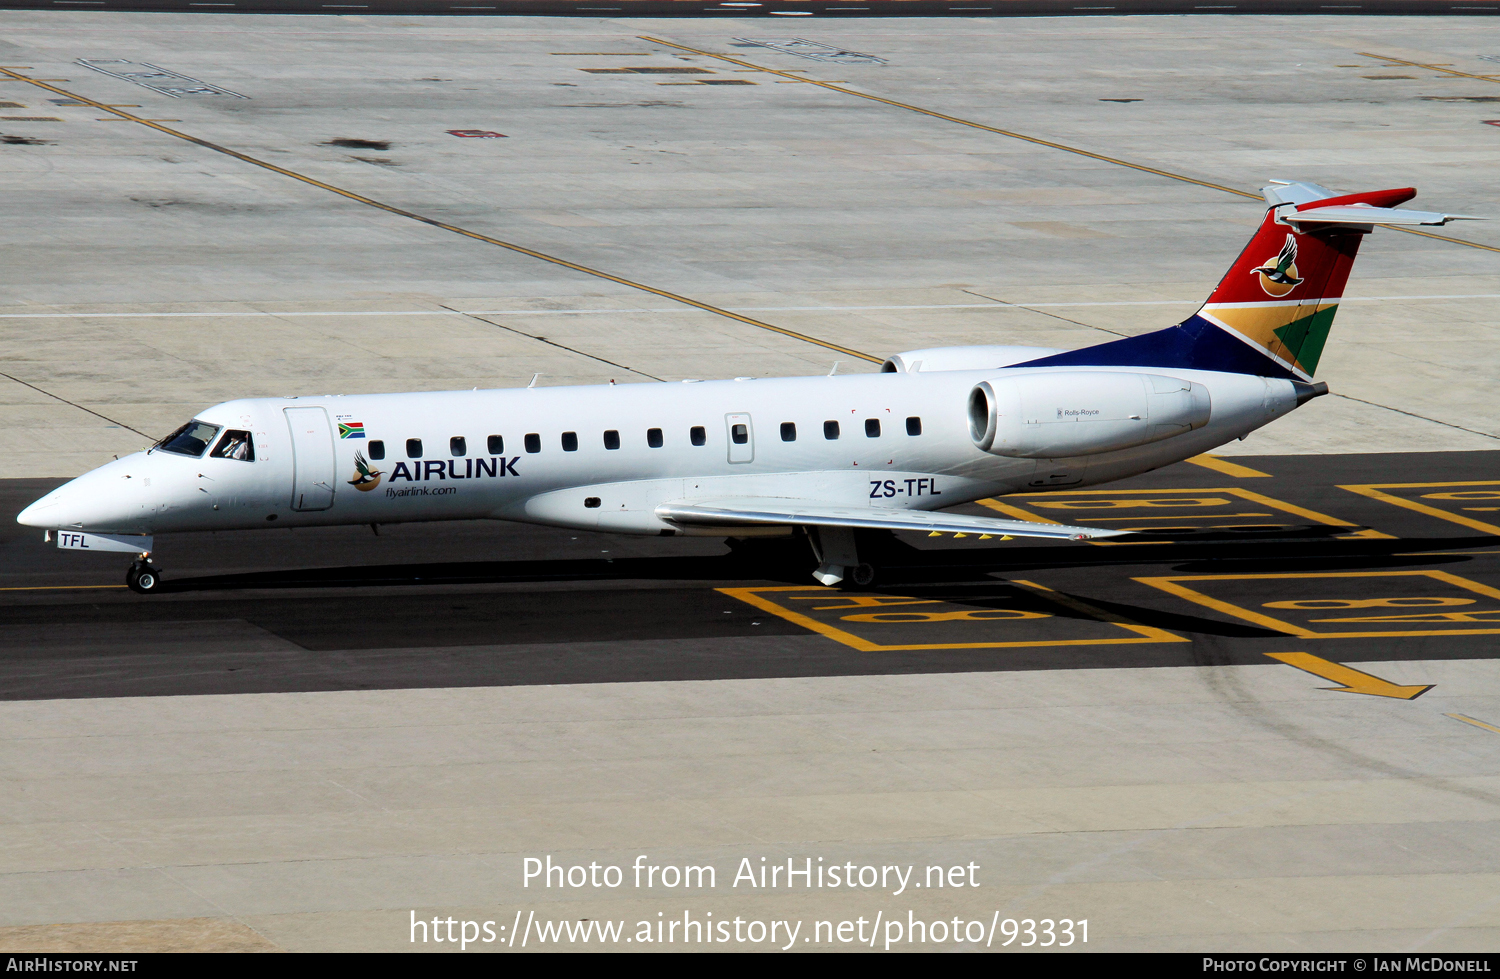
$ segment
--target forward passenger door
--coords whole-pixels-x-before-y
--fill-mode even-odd
[[[315,511],[331,508],[334,495],[335,461],[333,432],[325,409],[318,407],[284,408],[291,436],[294,460],[291,508],[300,511]]]

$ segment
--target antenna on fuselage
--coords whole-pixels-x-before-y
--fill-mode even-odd
[[[527,386],[527,389],[534,388],[538,379],[543,375],[540,373],[535,373],[532,378],[530,382]]]
[[[839,361],[834,361],[831,369],[827,376],[831,377],[835,375],[839,366],[841,362]]]

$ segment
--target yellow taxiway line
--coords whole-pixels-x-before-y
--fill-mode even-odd
[[[379,210],[579,272],[693,307],[755,327],[873,363],[883,363],[882,358],[825,341],[745,316],[713,305],[472,231],[387,204],[229,148],[160,124],[5,68],[0,68],[0,73],[15,80],[26,82],[168,135]]]
[[[1447,713],[1445,716],[1470,724],[1495,733],[1500,733],[1500,727],[1479,720],[1462,714],[1454,713]]]
[[[768,68],[737,58],[672,42],[655,36],[639,35],[640,39],[752,69],[815,85],[829,90],[906,110],[930,117],[1115,165],[1252,199],[1261,200],[1261,195],[1220,184],[1098,153],[1072,146],[996,127],[845,87],[837,83],[801,77],[788,71]],[[1381,227],[1487,251],[1500,252],[1498,247],[1402,227],[1381,225]],[[1485,78],[1475,75],[1466,77]],[[1457,76],[1465,73],[1453,72]]]

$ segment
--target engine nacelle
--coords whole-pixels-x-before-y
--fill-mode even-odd
[[[885,373],[894,372],[907,373],[970,370],[981,370],[1011,366],[1063,352],[1059,349],[1029,346],[991,345],[972,345],[921,349],[899,353],[884,361],[881,371]]]
[[[1086,372],[1029,373],[979,382],[971,391],[968,410],[971,435],[978,448],[996,455],[1026,458],[1069,458],[1128,448],[1172,437],[1206,426],[1212,413],[1209,390],[1199,383],[1164,375],[1090,371]]]

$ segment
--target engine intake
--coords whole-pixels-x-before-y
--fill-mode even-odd
[[[971,438],[980,449],[999,456],[1027,458],[1067,458],[1128,448],[1172,437],[1206,426],[1212,413],[1209,389],[1199,383],[1164,375],[1090,371],[1028,374],[990,379],[974,386],[967,401]]]

